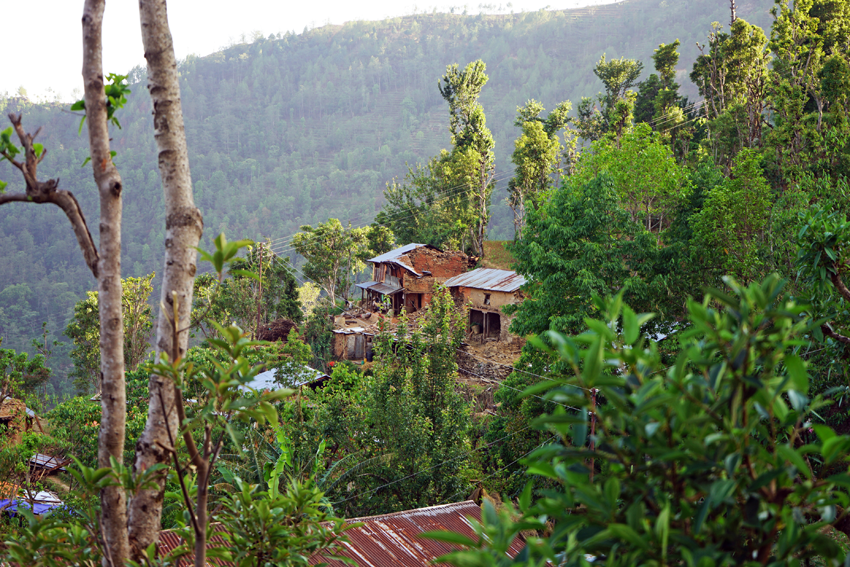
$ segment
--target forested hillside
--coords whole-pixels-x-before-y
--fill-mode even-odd
[[[181,64],[182,89],[196,199],[204,214],[205,242],[223,230],[232,237],[271,238],[278,253],[290,255],[289,239],[302,224],[316,224],[332,216],[359,226],[369,223],[382,206],[385,184],[449,145],[447,109],[436,86],[447,65],[483,59],[490,79],[480,97],[495,141],[497,186],[488,239],[512,239],[511,212],[502,200],[513,168],[509,159],[519,130],[513,125],[517,107],[534,97],[548,109],[565,100],[578,101],[603,89],[592,69],[604,52],[608,59],[624,56],[644,61],[647,76],[658,44],[681,40],[677,80],[693,101],[699,96],[687,77],[713,21],[729,22],[728,2],[713,0],[635,0],[591,9],[498,15],[419,14],[377,22],[359,22],[264,38],[205,57],[190,57]],[[62,334],[76,302],[95,286],[62,214],[54,208],[16,205],[0,207],[0,229],[5,261],[0,269],[0,332],[4,346],[29,351],[45,320],[53,334]],[[123,275],[141,276],[160,269],[163,243],[163,210],[149,107],[141,69],[130,71],[132,93],[120,117],[123,129],[114,134],[115,159],[125,181]],[[91,224],[97,217],[97,196],[89,169],[80,167],[89,154],[85,136],[78,136],[79,117],[60,106],[40,106],[15,98],[0,101],[4,113],[22,111],[27,128],[43,127],[39,140],[49,152],[40,170],[76,194]],[[738,4],[738,16],[768,29],[772,0],[752,0]],[[5,162],[0,165],[0,179],[11,181],[10,192],[19,181]]]

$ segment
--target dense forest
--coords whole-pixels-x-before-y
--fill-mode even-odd
[[[369,224],[383,205],[385,185],[448,146],[447,109],[436,86],[447,65],[482,59],[490,79],[480,98],[494,139],[496,182],[487,239],[513,238],[511,212],[506,202],[508,180],[515,170],[510,158],[519,129],[514,125],[516,109],[534,98],[550,109],[560,102],[594,96],[604,88],[592,71],[601,56],[635,58],[652,69],[651,55],[658,44],[681,40],[681,58],[675,73],[684,94],[698,100],[697,88],[686,78],[714,21],[729,22],[728,3],[709,0],[683,2],[636,0],[579,10],[529,12],[506,15],[419,14],[376,22],[357,22],[256,39],[205,57],[189,57],[179,67],[196,199],[205,217],[204,247],[222,230],[233,238],[270,239],[278,254],[295,256],[289,241],[302,224],[315,224],[331,217],[360,226]],[[0,235],[6,260],[0,274],[0,333],[4,347],[32,351],[31,339],[41,336],[43,322],[60,341],[75,305],[94,285],[59,211],[41,207],[4,207],[0,209]],[[160,270],[163,241],[162,197],[151,133],[150,104],[143,85],[143,68],[130,70],[131,93],[120,117],[122,129],[113,132],[116,162],[125,182],[123,275],[141,277]],[[41,170],[76,194],[88,218],[96,218],[96,190],[87,169],[80,167],[88,155],[85,137],[77,135],[80,118],[63,105],[39,105],[14,97],[0,100],[3,113],[22,111],[26,124],[44,127],[39,139],[49,150]],[[738,4],[738,16],[765,28],[769,27],[771,0],[752,0]],[[67,368],[67,347],[54,347],[54,366]],[[0,163],[0,179],[16,182],[7,163]]]

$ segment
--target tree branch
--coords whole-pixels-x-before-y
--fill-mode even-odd
[[[21,114],[8,114],[8,116],[24,148],[25,154],[25,162],[21,163],[9,158],[9,161],[22,172],[26,185],[26,193],[0,195],[0,205],[11,202],[51,203],[57,205],[66,215],[71,224],[87,265],[96,279],[98,275],[99,255],[88,228],[80,206],[72,193],[68,191],[58,189],[59,179],[49,179],[43,182],[37,180],[37,167],[46,154],[46,150],[42,151],[40,155],[36,155],[33,146],[33,141],[40,130],[33,134],[26,134],[21,123]]]
[[[840,264],[836,261],[833,265],[835,272],[831,274],[831,280],[833,284],[842,296],[846,301],[850,301],[850,289],[847,288],[842,279],[840,275]]]

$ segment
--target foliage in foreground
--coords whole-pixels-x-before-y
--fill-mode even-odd
[[[712,289],[702,303],[689,303],[689,327],[680,337],[680,351],[674,366],[662,367],[655,345],[642,337],[641,328],[652,316],[635,314],[618,296],[599,305],[603,320],[587,319],[588,331],[571,339],[551,332],[555,353],[572,369],[563,377],[532,389],[562,407],[538,419],[538,425],[556,434],[561,440],[534,452],[527,461],[528,472],[559,485],[532,498],[530,485],[519,500],[520,520],[511,519],[511,510],[486,512],[477,542],[445,534],[434,535],[469,546],[445,558],[455,565],[542,565],[547,561],[563,566],[589,565],[588,557],[604,565],[686,565],[690,566],[797,565],[818,555],[827,565],[841,565],[846,553],[823,532],[829,526],[847,532],[850,481],[846,461],[850,438],[818,423],[817,411],[826,404],[821,394],[809,400],[809,377],[799,352],[815,323],[805,316],[805,307],[781,299],[782,283],[776,276],[746,287],[727,279],[731,294]],[[514,536],[526,529],[545,530],[546,537],[529,539],[526,549],[513,561],[503,553]],[[590,434],[593,388],[599,395],[594,434]]]

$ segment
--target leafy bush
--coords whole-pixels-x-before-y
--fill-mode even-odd
[[[830,427],[812,423],[825,403],[821,395],[809,399],[809,378],[800,352],[813,325],[803,307],[781,298],[783,283],[775,276],[746,288],[728,279],[731,294],[712,289],[702,303],[689,302],[689,329],[681,334],[679,354],[674,365],[664,367],[654,344],[641,337],[641,328],[652,316],[638,315],[622,302],[622,295],[597,303],[604,319],[586,321],[589,330],[573,339],[550,333],[557,354],[571,369],[564,377],[529,389],[560,405],[557,411],[539,418],[538,425],[556,434],[561,441],[536,450],[527,461],[528,472],[556,482],[559,489],[543,491],[534,502],[529,484],[519,501],[521,520],[511,520],[511,511],[486,510],[478,541],[466,541],[470,549],[450,554],[446,559],[456,565],[556,564],[560,566],[589,565],[589,558],[606,565],[685,565],[689,566],[798,565],[818,555],[827,565],[841,565],[846,553],[825,532],[831,527],[847,532],[850,478],[845,469],[850,436],[836,434]],[[515,563],[504,554],[507,545],[520,530],[539,529],[546,537],[531,538]],[[820,472],[837,468],[846,472],[828,476]],[[598,391],[599,407],[593,407],[593,390]]]

